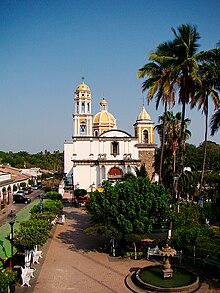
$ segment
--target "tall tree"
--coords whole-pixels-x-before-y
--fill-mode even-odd
[[[150,232],[154,223],[160,223],[166,219],[167,214],[169,211],[169,196],[163,185],[150,182],[149,178],[135,177],[130,177],[129,179],[122,182],[117,182],[114,186],[108,182],[103,183],[104,192],[99,192],[97,191],[91,194],[90,201],[86,206],[88,210],[92,215],[92,220],[95,225],[93,230],[100,234],[120,239],[128,239],[130,234],[143,235]]]
[[[174,86],[172,82],[173,79],[171,75],[171,71],[169,67],[169,62],[160,58],[161,55],[163,55],[163,50],[168,50],[169,46],[169,43],[164,43],[159,46],[157,52],[149,55],[149,60],[154,61],[144,65],[141,69],[138,70],[138,77],[141,78],[147,77],[147,79],[143,82],[142,86],[142,90],[145,91],[149,89],[147,97],[148,103],[155,97],[156,99],[156,110],[158,108],[160,101],[164,107],[164,111],[166,114],[168,105],[173,107],[175,103],[175,93]],[[162,182],[162,171],[164,152],[164,148],[166,129],[165,124],[166,126],[166,118],[164,122],[163,132],[161,138],[161,152],[160,161],[159,178],[159,182]]]
[[[199,46],[198,41],[200,37],[196,27],[188,24],[183,24],[176,29],[172,28],[172,31],[174,35],[172,57],[176,57],[172,61],[171,67],[175,73],[176,79],[176,83],[179,89],[179,103],[182,104],[182,115],[181,128],[180,145],[179,160],[178,167],[183,163],[184,141],[184,126],[186,107],[190,100],[194,98],[195,88],[195,84],[199,82],[199,77],[197,72],[198,68],[197,55],[197,51]],[[166,57],[169,58],[169,55]]]
[[[207,146],[208,124],[209,102],[209,98],[211,98],[213,102],[215,110],[216,109],[217,109],[220,103],[218,92],[215,90],[216,80],[216,75],[215,66],[213,66],[213,62],[202,62],[199,67],[198,71],[200,76],[201,84],[197,85],[195,99],[192,100],[191,106],[193,107],[197,105],[198,105],[198,109],[201,109],[205,116],[205,128],[204,151],[203,164],[201,176],[200,187],[200,191],[201,199],[202,201],[202,193],[203,183],[205,168],[206,160]],[[211,53],[210,51],[209,54]]]
[[[171,168],[169,172],[171,172],[170,176],[172,176],[176,175],[176,163],[177,151],[179,147],[180,143],[181,135],[181,123],[182,119],[181,117],[181,113],[179,112],[174,115],[172,111],[168,111],[168,112],[159,117],[159,122],[161,122],[161,124],[156,125],[155,129],[157,129],[158,133],[160,136],[162,135],[164,126],[165,126],[166,129],[165,142],[164,141],[166,152],[166,156],[167,156],[164,160],[164,166],[166,163],[170,166],[171,161],[172,163],[172,170]],[[184,146],[186,141],[190,136],[191,134],[190,132],[187,128],[190,122],[190,120],[185,118],[184,123],[184,135],[183,133],[184,141]],[[163,181],[167,180],[167,176],[164,176]],[[164,119],[167,123],[164,125]]]

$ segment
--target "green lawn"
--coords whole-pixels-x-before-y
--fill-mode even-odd
[[[7,223],[0,227],[0,259],[6,259],[11,256],[11,246],[10,241],[5,238],[9,235],[11,229],[10,225]],[[20,222],[24,220],[28,220],[30,217],[30,211],[33,206],[37,204],[38,204],[39,200],[36,200],[27,205],[27,206],[16,214],[16,221],[14,225],[14,230],[18,229],[19,225],[19,221]],[[15,254],[16,250],[14,247],[14,252]],[[0,262],[0,267],[1,265],[1,260]]]

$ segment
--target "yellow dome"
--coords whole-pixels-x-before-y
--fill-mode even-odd
[[[90,89],[88,85],[87,86],[84,82],[82,83],[77,87],[76,91],[90,91]]]
[[[106,100],[103,98],[100,103],[100,105],[107,105],[108,104]]]
[[[97,113],[94,118],[93,123],[95,124],[99,124],[100,126],[104,126],[108,125],[112,127],[115,127],[115,120],[114,116],[110,113],[106,111],[102,111],[98,113]]]
[[[142,109],[142,110],[139,115],[137,120],[151,120],[151,119],[150,115],[146,112],[144,105]]]

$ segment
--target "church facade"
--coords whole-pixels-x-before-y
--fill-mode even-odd
[[[107,100],[103,98],[100,103],[100,112],[93,116],[92,111],[92,94],[89,86],[82,82],[76,89],[74,95],[74,104],[73,121],[74,127],[72,139],[64,142],[64,172],[66,176],[66,181],[75,188],[80,188],[85,189],[89,192],[102,185],[103,180],[108,180],[113,182],[121,179],[128,174],[135,174],[135,167],[139,167],[144,163],[149,177],[153,180],[154,169],[153,166],[155,153],[154,134],[154,124],[150,116],[146,111],[145,107],[143,106],[134,124],[134,134],[133,136],[127,132],[117,128],[116,119],[108,110],[108,104]]]

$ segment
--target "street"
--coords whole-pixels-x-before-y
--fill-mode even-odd
[[[20,211],[26,207],[28,205],[26,204],[17,203],[15,204],[10,204],[4,209],[0,211],[0,227],[6,223],[8,215],[12,209],[15,213],[16,213]],[[26,197],[30,197],[32,202],[36,200],[37,199],[39,199],[39,196],[42,192],[43,194],[45,193],[44,190],[40,189],[38,190],[33,190],[33,192]]]

